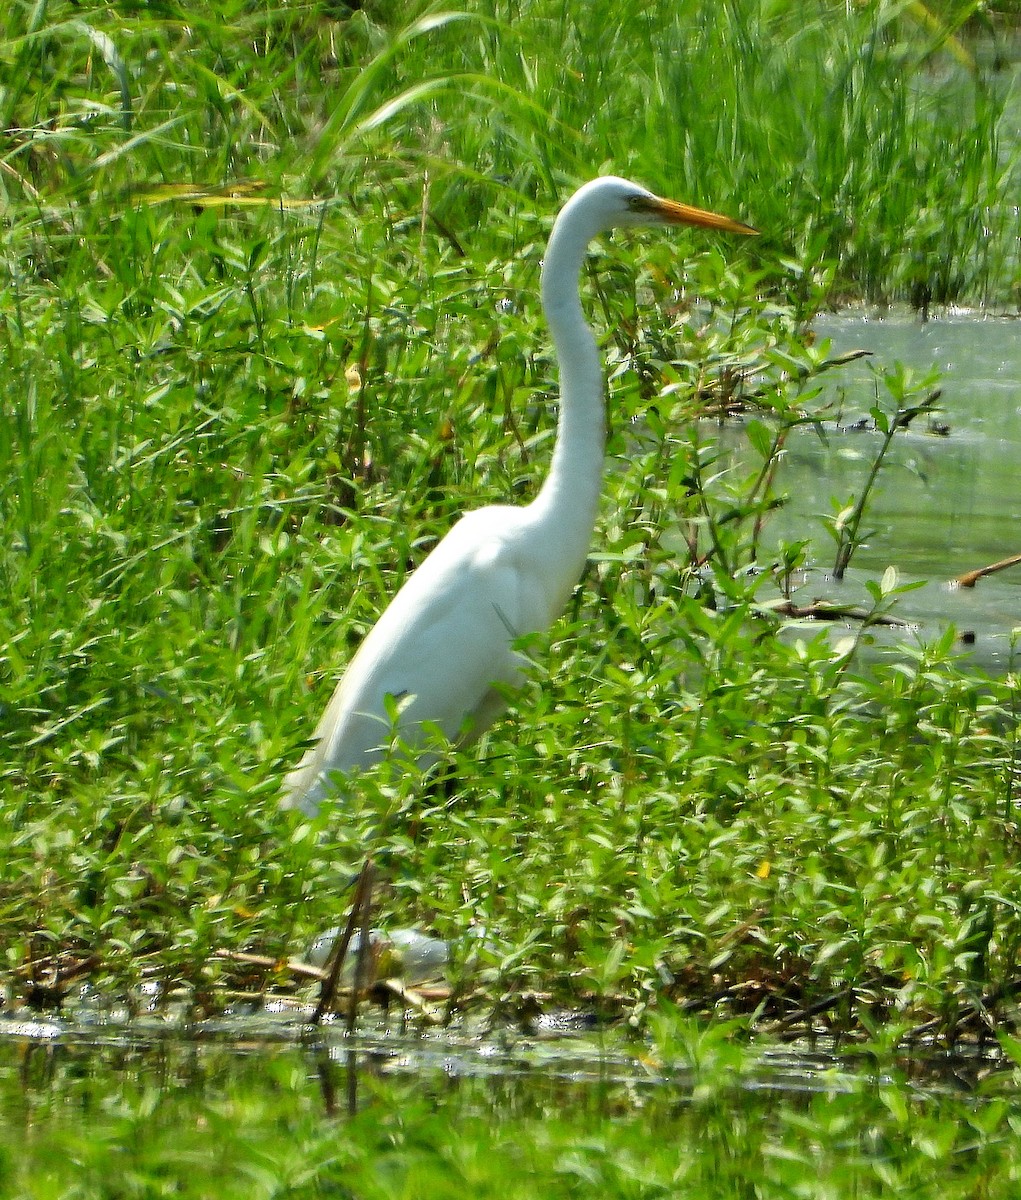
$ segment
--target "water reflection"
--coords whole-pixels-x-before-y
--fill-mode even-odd
[[[695,1032],[693,1060],[659,1061],[657,1049],[629,1040],[532,1052],[532,1039],[470,1039],[466,1046],[444,1035],[347,1037],[321,1028],[312,1042],[223,1040],[169,1034],[136,1041],[129,1030],[103,1042],[93,1030],[79,1039],[70,1028],[58,1042],[4,1038],[0,1032],[0,1195],[172,1195],[185,1197],[344,1196],[670,1196],[692,1200],[713,1196],[881,1197],[932,1194],[931,1179],[961,1183],[939,1193],[953,1197],[1015,1194],[1019,1110],[1014,1075],[965,1061],[960,1073],[914,1076],[884,1053],[881,1065],[862,1053],[856,1063],[810,1045],[769,1049]]]
[[[728,1045],[721,1062],[690,1062],[684,1053],[665,1059],[659,1051],[613,1032],[567,1036],[527,1035],[508,1029],[480,1037],[477,1031],[404,1031],[367,1021],[356,1036],[349,1036],[334,1022],[315,1029],[294,1019],[217,1022],[215,1029],[81,1029],[68,1022],[58,1037],[16,1032],[17,1022],[0,1020],[0,1091],[5,1119],[12,1119],[21,1107],[25,1116],[51,1095],[73,1110],[87,1109],[92,1097],[128,1087],[170,1091],[186,1088],[200,1095],[228,1088],[232,1081],[248,1079],[259,1086],[269,1077],[303,1078],[305,1088],[317,1092],[325,1115],[358,1107],[359,1081],[393,1079],[462,1081],[479,1087],[515,1088],[519,1104],[531,1093],[545,1101],[556,1095],[563,1102],[597,1087],[635,1094],[671,1089],[676,1099],[698,1085],[707,1070],[729,1087],[742,1091],[796,1094],[853,1094],[889,1080],[890,1066],[878,1069],[867,1053],[853,1048],[838,1052],[831,1038],[813,1038],[785,1044]],[[983,1077],[1006,1066],[1002,1054],[968,1047],[953,1053],[930,1050],[897,1058],[897,1075],[930,1093],[976,1086]]]

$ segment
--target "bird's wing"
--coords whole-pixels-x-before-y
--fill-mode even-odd
[[[422,714],[414,719],[437,722],[451,738],[457,734],[465,717],[473,713],[493,682],[513,682],[520,662],[510,644],[529,629],[517,627],[522,618],[522,576],[518,567],[515,528],[516,508],[491,508],[477,511],[462,519],[404,585],[360,647],[345,676],[348,703],[366,701],[374,707],[387,695],[415,698],[408,704]]]
[[[428,725],[438,726],[450,740],[463,735],[467,723],[477,735],[500,711],[493,684],[516,682],[521,662],[511,643],[529,629],[528,583],[520,561],[521,509],[493,507],[472,512],[460,520],[404,585],[362,643],[340,681],[315,733],[316,743],[285,782],[289,804],[301,804],[311,811],[329,788],[324,782],[331,773],[366,768],[383,757],[393,731],[386,697],[393,697],[400,712],[398,732],[412,749],[428,740]]]

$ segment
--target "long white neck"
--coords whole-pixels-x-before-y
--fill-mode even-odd
[[[560,391],[559,423],[550,471],[531,508],[543,528],[545,545],[549,546],[556,573],[562,575],[561,588],[565,598],[580,576],[589,548],[600,500],[605,444],[605,403],[602,365],[595,339],[583,316],[579,294],[580,274],[588,244],[602,227],[586,220],[575,204],[567,204],[553,228],[541,271],[542,304],[553,340],[559,367]]]

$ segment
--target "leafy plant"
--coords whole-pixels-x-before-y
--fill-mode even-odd
[[[844,363],[811,337],[811,315],[836,296],[900,297],[941,271],[946,295],[1009,297],[1013,279],[1012,158],[996,146],[1002,111],[995,76],[928,91],[890,46],[875,6],[646,5],[622,26],[616,6],[477,5],[449,17],[432,8],[228,5],[123,9],[50,0],[4,13],[0,249],[0,721],[0,943],[7,994],[44,1008],[70,1001],[86,979],[132,1006],[184,997],[196,1012],[220,1009],[229,994],[287,988],[277,966],[340,916],[351,879],[371,848],[385,877],[379,922],[426,926],[458,947],[474,927],[463,976],[495,1013],[529,989],[645,1022],[658,1004],[682,1000],[784,1023],[822,1010],[837,1029],[863,1029],[876,1012],[953,1035],[989,1017],[1006,1024],[1019,928],[1014,824],[1016,679],[973,680],[944,642],[866,669],[857,656],[872,630],[833,645],[813,621],[786,627],[776,608],[804,565],[802,537],[772,537],[784,501],[783,454],[802,427],[830,420],[817,388]],[[450,754],[454,783],[382,773],[361,779],[338,814],[288,822],[274,804],[278,778],[298,754],[337,672],[392,593],[464,507],[531,497],[549,459],[555,379],[535,292],[551,208],[595,163],[637,175],[663,191],[750,216],[765,232],[752,249],[620,239],[587,289],[610,369],[611,467],[592,566],[564,621],[534,653],[534,679],[480,750]],[[894,374],[879,439],[895,439],[922,393]],[[871,485],[851,504],[841,543],[853,551],[867,525]]]

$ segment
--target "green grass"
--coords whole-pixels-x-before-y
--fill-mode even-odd
[[[11,6],[3,48],[8,79],[0,98],[2,125],[10,130],[1,183],[32,228],[31,239],[59,257],[109,225],[138,189],[211,188],[255,180],[288,198],[361,196],[378,211],[433,217],[429,241],[443,229],[468,242],[491,204],[503,211],[522,196],[546,213],[564,186],[610,165],[668,193],[743,212],[767,234],[759,252],[773,272],[835,264],[834,295],[909,299],[921,306],[956,299],[1014,303],[1017,272],[1016,159],[1008,72],[996,70],[995,41],[979,26],[975,59],[995,65],[967,71],[918,22],[895,5],[862,5],[835,12],[829,3],[647,3],[621,24],[609,0],[587,5],[584,22],[563,2],[502,3],[480,0],[461,10],[375,3],[341,21],[327,5],[222,6],[213,17],[200,6],[145,8],[121,17],[103,7],[41,1]]]
[[[493,1007],[527,989],[644,1018],[668,999],[785,1021],[815,1005],[839,1029],[935,1027],[948,1037],[1011,1018],[1018,948],[1016,678],[973,680],[950,660],[949,641],[870,669],[822,640],[778,641],[764,601],[772,574],[747,576],[778,496],[772,471],[786,428],[810,418],[826,353],[805,332],[812,311],[839,296],[1012,300],[1015,269],[1014,161],[1001,132],[1005,84],[995,73],[943,77],[912,26],[871,7],[647,4],[620,30],[614,5],[594,4],[579,24],[565,5],[478,6],[458,17],[376,7],[340,20],[327,5],[111,8],[41,2],[10,7],[2,37],[0,521],[0,944],[9,996],[51,1004],[82,974],[121,996],[144,976],[187,985],[198,1006],[217,1007],[229,987],[274,984],[213,957],[222,948],[284,956],[343,913],[350,874],[371,850],[387,879],[379,920],[427,926],[456,941],[473,925],[488,931],[458,958],[459,983]],[[454,798],[415,779],[366,778],[354,810],[310,824],[280,815],[274,794],[352,649],[407,574],[463,508],[533,495],[551,452],[553,371],[535,292],[551,212],[576,180],[611,166],[672,194],[752,219],[765,233],[752,245],[622,237],[595,260],[588,288],[611,373],[612,466],[591,568],[565,619],[536,651],[535,678],[479,754],[458,755]],[[743,462],[725,461],[701,412],[752,399],[758,406]]]

